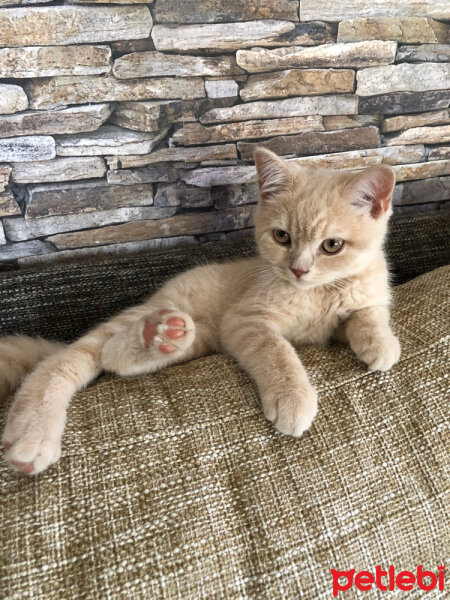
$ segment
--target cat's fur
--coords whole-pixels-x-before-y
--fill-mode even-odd
[[[259,149],[255,155],[261,197],[255,217],[256,235],[260,257],[198,267],[174,278],[143,305],[129,309],[66,347],[28,338],[7,338],[0,343],[1,385],[4,393],[9,392],[36,360],[40,361],[23,382],[11,407],[3,437],[6,460],[15,468],[25,473],[39,473],[58,460],[67,407],[72,396],[105,369],[123,376],[154,372],[166,366],[216,351],[230,352],[256,382],[265,416],[283,433],[299,436],[309,428],[317,412],[317,395],[292,344],[311,343],[324,344],[331,336],[347,340],[357,357],[373,370],[387,370],[398,360],[401,348],[389,325],[390,293],[383,244],[390,212],[390,201],[395,181],[391,168],[379,165],[354,173],[307,168],[283,160],[267,150]],[[346,240],[341,252],[329,256],[320,250],[322,242],[330,237]],[[279,229],[287,231],[292,239],[289,245],[281,245],[275,241],[273,231]],[[298,279],[291,268],[304,273]]]

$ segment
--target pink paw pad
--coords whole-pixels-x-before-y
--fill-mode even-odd
[[[22,473],[29,474],[33,472],[34,468],[33,462],[22,462],[14,460],[11,460],[11,464],[16,467],[16,469],[22,472]]]
[[[169,354],[177,350],[177,347],[165,342],[159,334],[163,334],[167,338],[174,340],[182,338],[186,335],[186,323],[181,317],[170,317],[167,319],[162,318],[161,322],[157,323],[146,321],[144,326],[143,335],[145,345],[148,349],[154,342],[157,342],[159,351],[165,354]],[[166,309],[159,312],[159,316],[163,317],[166,315],[171,313],[172,311]]]

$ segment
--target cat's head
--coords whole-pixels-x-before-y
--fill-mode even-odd
[[[391,198],[396,179],[392,169],[383,165],[372,166],[359,172],[338,171],[301,166],[294,161],[286,161],[266,149],[258,148],[254,154],[260,190],[260,199],[255,216],[255,232],[260,253],[277,271],[280,276],[302,289],[331,283],[354,275],[366,268],[380,254],[391,210]]]

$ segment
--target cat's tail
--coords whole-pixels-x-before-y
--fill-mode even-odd
[[[25,375],[31,371],[37,363],[61,349],[65,345],[58,342],[52,342],[39,338],[33,338],[25,336],[18,335],[0,338],[0,399],[4,398],[16,389]]]

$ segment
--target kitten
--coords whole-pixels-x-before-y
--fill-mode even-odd
[[[41,361],[23,382],[11,407],[3,437],[6,460],[17,470],[30,474],[39,473],[58,460],[67,407],[72,395],[105,370],[124,376],[148,373],[216,351],[230,353],[256,382],[265,416],[283,433],[298,437],[310,427],[317,411],[317,395],[292,344],[310,343],[323,344],[332,336],[348,342],[358,358],[372,370],[388,370],[400,357],[400,346],[389,325],[390,294],[387,268],[382,248],[390,213],[390,202],[395,181],[393,171],[387,166],[374,166],[357,173],[339,172],[299,166],[294,162],[286,162],[268,150],[259,149],[254,153],[261,197],[255,215],[255,231],[260,257],[198,267],[175,277],[143,305],[129,309],[67,346],[19,337],[5,338],[0,345],[3,393],[10,391],[34,362]]]

